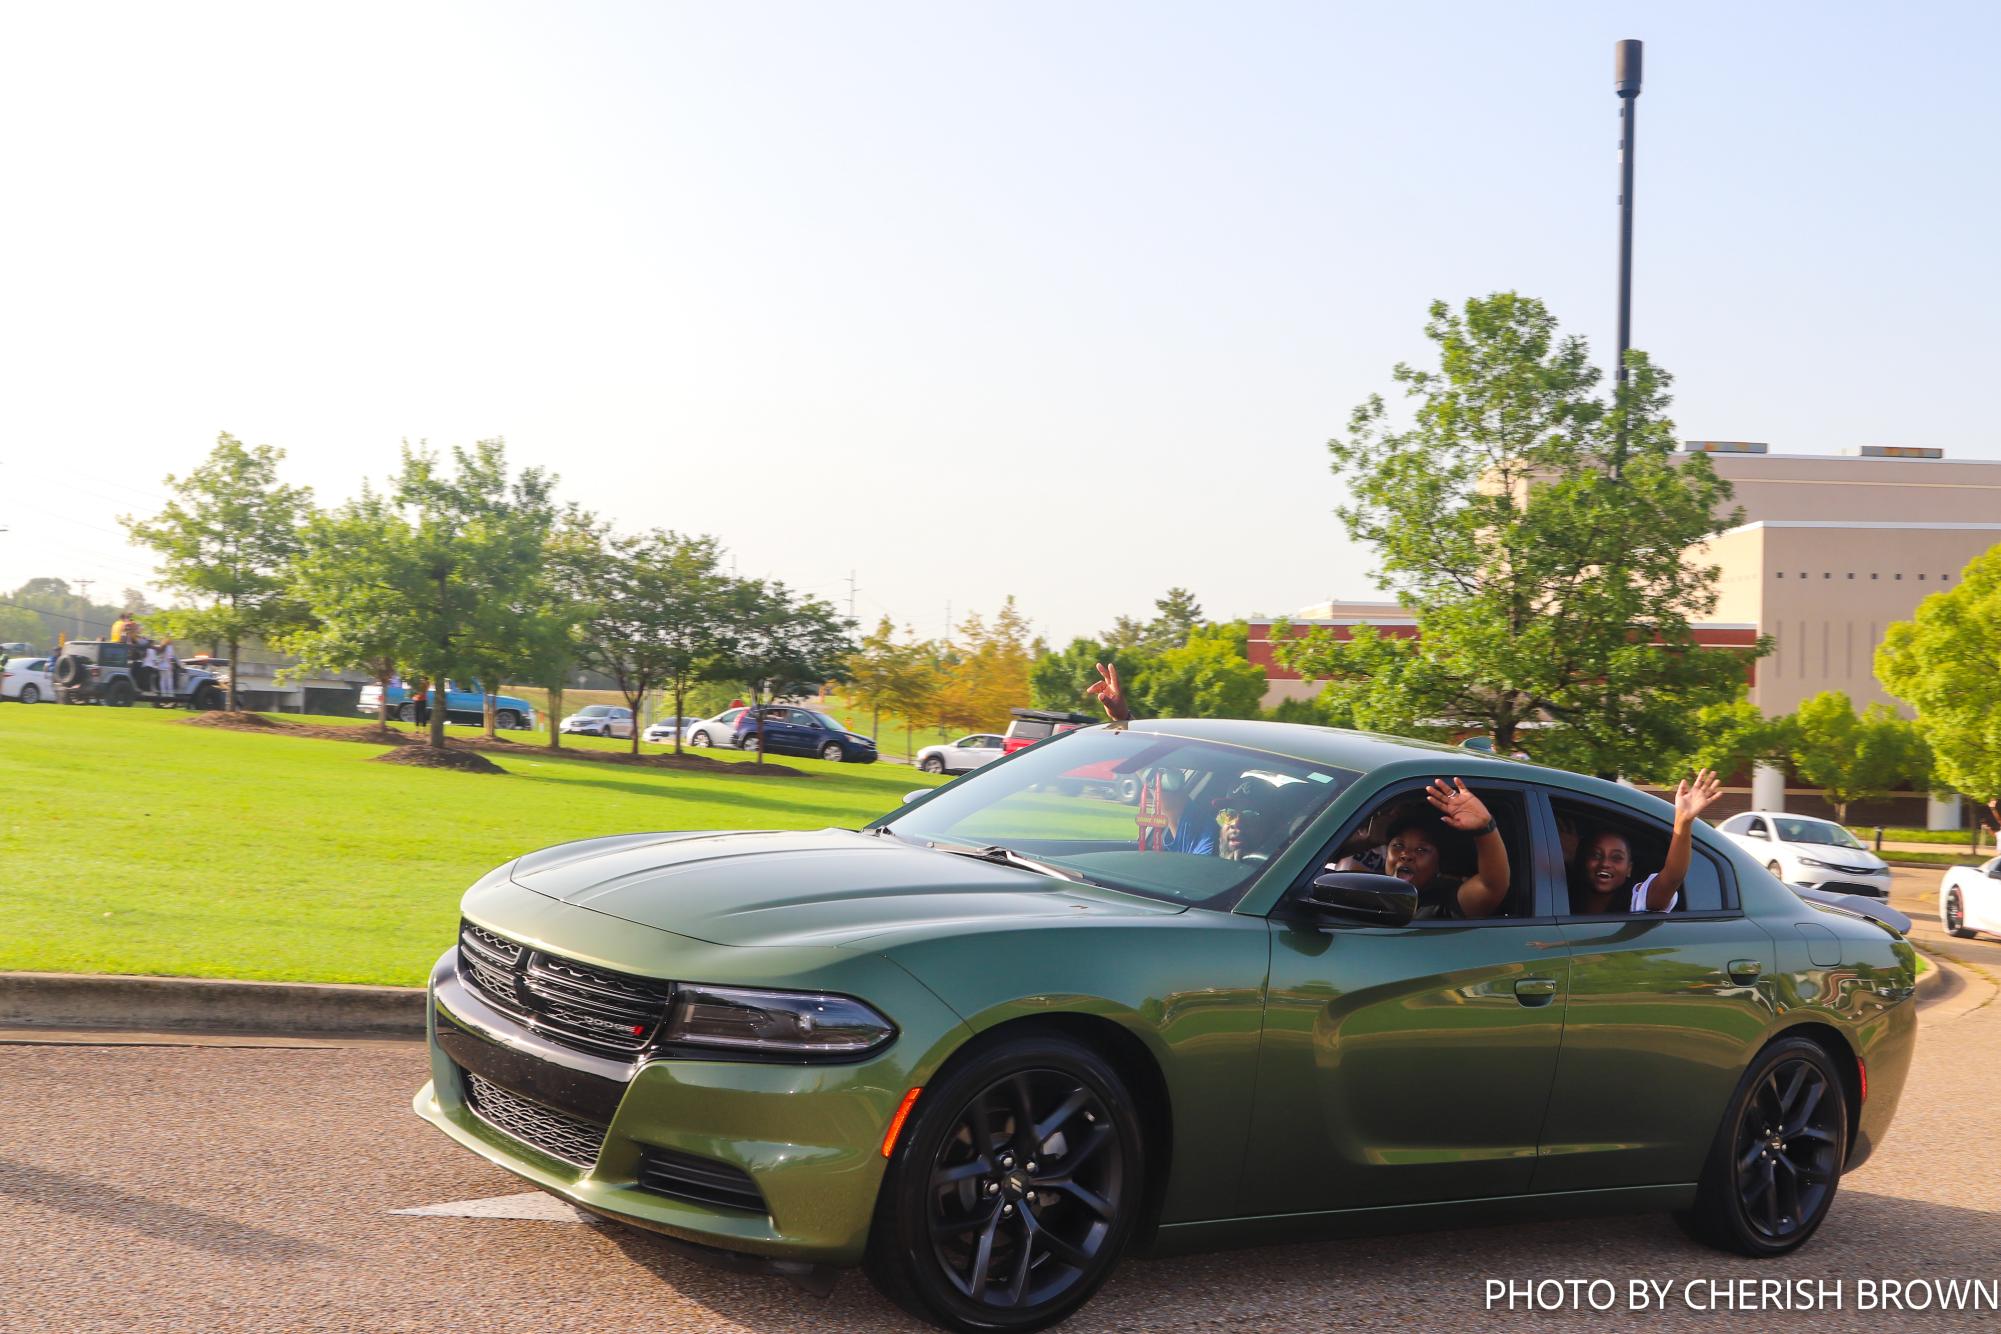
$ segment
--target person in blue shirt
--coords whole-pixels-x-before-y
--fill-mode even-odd
[[[1213,857],[1217,853],[1216,830],[1213,818],[1192,811],[1187,776],[1181,769],[1167,768],[1158,772],[1159,811],[1166,823],[1159,836],[1158,850]]]

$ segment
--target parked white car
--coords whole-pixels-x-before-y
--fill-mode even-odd
[[[915,758],[916,767],[925,772],[936,774],[954,774],[967,772],[1001,757],[1003,738],[997,734],[972,734],[951,742],[926,747],[920,750]]]
[[[657,720],[647,726],[642,733],[642,739],[647,742],[662,744],[672,744],[676,734],[686,728],[688,724],[698,720],[679,716],[668,716]]]
[[[13,657],[0,664],[0,699],[13,699],[23,703],[56,702],[56,694],[50,672],[50,659],[38,657]]]
[[[2001,935],[2001,855],[1975,866],[1956,866],[1948,869],[1942,878],[1940,889],[1940,914],[1948,932],[1955,937],[1970,937],[1982,931]]]
[[[589,705],[564,719],[559,728],[560,733],[621,738],[631,738],[633,731],[633,712],[628,708],[604,705]]]
[[[725,710],[712,718],[695,720],[687,725],[686,743],[698,747],[728,748],[734,745],[735,727],[738,719],[744,710],[740,706]]]
[[[1777,812],[1751,811],[1728,818],[1717,829],[1759,860],[1776,877],[1790,885],[1888,899],[1892,877],[1887,863],[1872,853],[1841,825],[1832,821]]]

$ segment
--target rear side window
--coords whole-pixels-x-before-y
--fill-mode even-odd
[[[1572,800],[1551,794],[1550,804],[1558,826],[1564,869],[1566,911],[1575,914],[1582,911],[1583,892],[1589,878],[1591,848],[1603,839],[1622,841],[1630,856],[1631,876],[1604,915],[1629,915],[1631,887],[1663,869],[1672,831],[1664,823],[1596,802]],[[1690,863],[1673,912],[1714,912],[1730,907],[1723,873],[1714,857],[1698,843],[1691,851]]]
[[[1037,740],[1045,738],[1051,734],[1052,726],[1048,722],[1031,720],[1016,720],[1010,724],[1007,735],[1011,738]]]

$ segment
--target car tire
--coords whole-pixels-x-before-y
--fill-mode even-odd
[[[744,733],[738,740],[737,744],[739,749],[748,752],[757,752],[761,750],[759,734],[755,730],[751,730]]]
[[[197,711],[213,711],[221,708],[225,702],[221,690],[211,682],[203,682],[188,697],[188,708]]]
[[[935,775],[945,773],[945,765],[941,756],[933,755],[925,758],[919,765],[921,771]]]
[[[690,744],[703,748],[709,748],[712,744],[708,733],[704,730],[697,730],[690,738]]]
[[[842,747],[836,742],[828,742],[820,749],[820,755],[823,760],[830,762],[841,762],[846,758]]]
[[[38,687],[33,684],[24,684],[19,692],[18,699],[21,704],[33,704],[39,702],[40,696]]]
[[[104,693],[105,703],[112,707],[131,707],[135,700],[137,691],[130,681],[122,677],[113,680]]]
[[[1117,1072],[1097,1051],[1058,1033],[1028,1032],[976,1049],[924,1089],[896,1146],[878,1200],[864,1267],[879,1290],[912,1314],[959,1331],[1037,1331],[1065,1319],[1085,1303],[1111,1273],[1137,1225],[1145,1194],[1145,1144],[1134,1099]]]
[[[1700,1181],[1694,1208],[1676,1218],[1693,1238],[1719,1249],[1763,1259],[1788,1254],[1811,1238],[1827,1214],[1837,1190],[1850,1132],[1846,1090],[1834,1062],[1820,1045],[1802,1036],[1778,1039],[1758,1054],[1740,1081],[1718,1129]]]
[[[1948,893],[1945,907],[1944,924],[1949,934],[1957,938],[1973,938],[1977,933],[1964,925],[1964,914],[1963,903],[1959,891],[1955,890]]]
[[[398,720],[408,724],[416,723],[416,709],[413,703],[406,702],[396,707],[395,714]]]
[[[512,710],[498,710],[495,716],[496,725],[498,729],[507,730],[521,730],[524,725],[520,714]]]
[[[1137,775],[1121,775],[1118,780],[1116,790],[1118,800],[1125,805],[1138,805],[1143,785]]]

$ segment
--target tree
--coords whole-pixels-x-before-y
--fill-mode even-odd
[[[1182,587],[1174,587],[1154,603],[1157,615],[1147,628],[1147,640],[1153,646],[1164,650],[1186,645],[1197,626],[1203,624],[1203,611],[1192,593]]]
[[[586,655],[588,627],[612,571],[607,532],[595,516],[571,504],[556,521],[544,549],[542,576],[535,584],[528,619],[523,628],[523,673],[546,690],[545,724],[548,750],[561,749],[561,715],[569,676]]]
[[[310,507],[310,490],[283,484],[277,476],[283,452],[264,445],[249,449],[224,432],[205,461],[184,478],[166,477],[165,485],[176,495],[152,520],[120,519],[136,542],[152,547],[161,558],[159,570],[167,587],[195,602],[169,614],[168,623],[176,635],[213,637],[227,644],[231,666],[226,708],[236,710],[239,644],[245,637],[273,637],[296,623],[301,611],[293,596],[289,565],[300,549],[300,528]]]
[[[388,690],[402,655],[418,629],[413,616],[415,601],[424,591],[416,558],[415,534],[390,500],[365,485],[358,497],[308,520],[290,572],[292,596],[308,610],[307,618],[274,640],[283,651],[296,655],[305,664],[335,671],[368,670],[379,687],[377,726],[386,731],[388,719]]]
[[[1165,650],[1149,662],[1132,697],[1143,715],[1160,717],[1221,718],[1258,718],[1266,683],[1264,671],[1246,659],[1247,628],[1241,621],[1226,625],[1194,626],[1185,644]]]
[[[44,634],[43,618],[35,612],[23,607],[0,605],[0,642],[23,642],[39,644]]]
[[[890,617],[884,613],[873,631],[863,637],[854,653],[850,654],[844,666],[847,696],[856,706],[871,711],[871,733],[879,732],[881,712],[887,699],[893,692],[901,654],[894,638],[894,626]]]
[[[687,537],[663,529],[614,540],[585,640],[584,661],[612,677],[633,712],[632,753],[638,754],[641,704],[652,690],[671,687],[680,715],[689,683],[713,667],[725,647],[724,632],[732,620],[731,586],[718,569],[719,547],[714,537]]]
[[[1891,625],[1875,657],[1875,673],[1885,689],[1916,709],[1916,726],[1931,750],[1940,784],[1987,804],[2001,797],[2001,708],[1994,707],[1995,683],[2001,679],[2001,545],[1970,561],[1953,589],[1923,599],[1911,620]]]
[[[855,649],[849,634],[855,623],[838,615],[826,601],[799,595],[779,581],[742,580],[733,584],[728,596],[730,634],[715,660],[714,671],[744,682],[752,708],[777,695],[817,689],[821,683],[838,678],[842,664]],[[763,721],[761,712],[756,714],[758,762],[763,760]]]
[[[1852,802],[1878,797],[1906,785],[1923,788],[1930,784],[1930,754],[1915,726],[1884,704],[1873,704],[1858,717],[1847,694],[1831,690],[1804,701],[1792,717],[1792,759],[1802,778],[1822,790],[1844,824]]]
[[[1505,291],[1454,310],[1435,302],[1425,332],[1437,347],[1439,370],[1397,365],[1393,376],[1416,405],[1408,426],[1394,426],[1379,395],[1354,410],[1347,435],[1328,444],[1350,499],[1336,510],[1350,536],[1376,547],[1380,584],[1416,615],[1419,637],[1342,643],[1322,632],[1285,647],[1289,665],[1310,675],[1347,682],[1386,672],[1371,691],[1381,712],[1447,726],[1483,728],[1502,754],[1520,750],[1598,772],[1648,774],[1691,748],[1690,721],[1702,706],[1731,698],[1747,670],[1742,654],[1698,647],[1689,626],[1714,608],[1716,569],[1685,559],[1684,552],[1733,524],[1728,488],[1701,454],[1678,461],[1664,375],[1641,352],[1628,354],[1629,385],[1610,406],[1595,394],[1600,379],[1582,339],[1562,336],[1542,303]]]
[[[1098,640],[1076,637],[1061,651],[1045,653],[1029,666],[1029,703],[1036,708],[1087,712],[1096,717],[1098,706],[1085,691],[1099,679],[1096,664],[1105,663],[1115,666],[1126,693],[1136,700],[1144,687],[1145,673],[1152,657],[1134,646],[1113,644],[1108,636]]]
[[[1010,594],[989,625],[977,612],[962,621],[954,647],[959,661],[942,682],[933,711],[944,726],[971,729],[992,728],[1009,710],[1030,698],[1030,668],[1046,647],[1033,639],[1031,628]]]
[[[1746,696],[1725,703],[1707,705],[1696,714],[1694,730],[1698,743],[1675,768],[1683,771],[1709,769],[1727,777],[1762,763],[1784,765],[1790,761],[1794,748],[1793,721],[1790,717],[1768,718]]]

